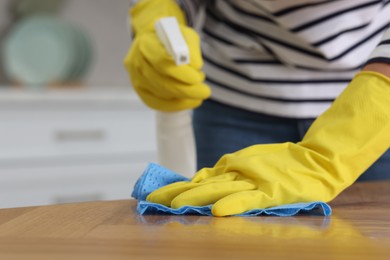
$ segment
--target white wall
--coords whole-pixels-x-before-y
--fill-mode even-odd
[[[130,37],[128,32],[127,19],[129,4],[129,0],[69,0],[63,11],[64,17],[85,28],[92,38],[94,42],[95,54],[94,63],[88,76],[87,81],[87,85],[94,86],[130,86],[129,79],[122,62],[124,57],[128,50],[130,43]]]

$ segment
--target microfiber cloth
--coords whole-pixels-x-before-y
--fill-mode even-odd
[[[177,209],[173,209],[160,204],[158,204],[146,201],[146,198],[150,193],[159,188],[172,183],[180,181],[189,181],[189,179],[178,174],[157,164],[150,163],[136,183],[132,193],[132,197],[138,200],[137,211],[139,215],[150,214],[162,214],[185,215],[201,215],[212,216],[211,209],[212,205],[202,206],[184,206]],[[288,204],[280,206],[263,209],[253,209],[236,216],[255,216],[262,215],[285,216],[292,216],[301,213],[328,216],[332,213],[331,207],[326,203],[317,201],[317,202]]]

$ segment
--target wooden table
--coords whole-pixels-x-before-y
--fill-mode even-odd
[[[136,202],[132,199],[120,201],[97,202],[5,209],[0,209],[0,259],[128,259],[275,259],[390,259],[390,182],[374,183],[356,183],[331,203],[334,212],[331,217],[315,216],[273,217],[232,217],[218,218],[198,216],[140,216],[136,214]]]

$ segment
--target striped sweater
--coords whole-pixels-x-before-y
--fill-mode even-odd
[[[202,42],[202,50],[204,58],[204,70],[207,76],[206,82],[212,89],[212,99],[228,105],[272,116],[294,118],[315,118],[329,107],[331,103],[345,88],[359,69],[366,63],[375,61],[390,62],[390,30],[384,35],[390,21],[390,0],[203,0],[176,0],[186,14],[188,23],[193,26],[197,21],[199,10],[204,10],[204,22],[201,28]]]

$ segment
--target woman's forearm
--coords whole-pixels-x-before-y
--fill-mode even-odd
[[[369,63],[371,64],[367,64],[363,69],[363,71],[372,71],[380,73],[390,78],[390,64],[386,63]]]

